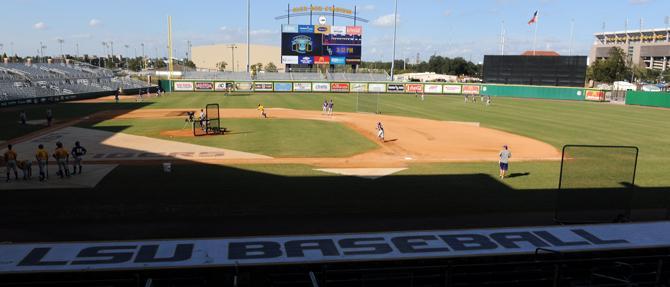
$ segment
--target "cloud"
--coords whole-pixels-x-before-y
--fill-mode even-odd
[[[90,20],[88,25],[91,27],[96,27],[101,25],[102,24],[101,20],[97,19],[96,20],[95,18]]]
[[[451,10],[445,10],[443,13],[444,16],[448,16],[447,17],[452,15],[453,11]]]
[[[381,27],[389,27],[393,26],[394,18],[394,14],[387,14],[389,15],[384,15],[379,17],[372,22],[373,25]],[[398,15],[397,19],[397,23],[400,23],[400,15]]]
[[[629,3],[634,5],[638,5],[645,4],[650,2],[650,0],[629,0]]]
[[[376,6],[372,4],[368,4],[363,6],[362,5],[361,10],[366,11],[371,11],[375,10]]]
[[[223,26],[218,29],[221,31],[227,31],[228,29],[228,27],[224,26]]]
[[[33,25],[34,29],[40,30],[44,30],[48,28],[46,24],[43,22],[38,22]]]

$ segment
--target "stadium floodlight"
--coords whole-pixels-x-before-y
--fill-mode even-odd
[[[59,44],[60,48],[60,53],[62,57],[62,59],[66,58],[64,57],[63,48],[64,39],[62,38],[58,38],[57,40]]]
[[[393,45],[392,49],[393,49],[392,55],[391,66],[391,70],[390,74],[391,80],[392,82],[394,79],[395,57],[396,49],[396,45],[397,25],[397,12],[398,0],[395,0],[394,21]]]

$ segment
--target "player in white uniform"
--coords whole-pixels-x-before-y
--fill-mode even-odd
[[[377,129],[377,135],[380,140],[380,141],[384,142],[384,128],[382,123],[381,122],[377,122],[376,131]]]
[[[507,145],[503,145],[503,150],[500,151],[499,156],[500,177],[502,179],[505,177],[509,167],[509,158],[511,157],[511,153],[509,150]]]

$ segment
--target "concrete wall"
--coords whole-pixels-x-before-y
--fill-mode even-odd
[[[233,66],[231,44],[215,44],[217,45],[192,46],[192,59],[198,69],[202,68],[216,70],[216,64],[222,60],[228,63],[226,71],[246,71],[247,59],[247,44],[235,44],[238,48],[234,49],[235,64]],[[280,70],[284,70],[284,66],[281,62],[281,47],[277,46],[257,45],[251,44],[251,64],[262,63],[264,66],[272,61]]]

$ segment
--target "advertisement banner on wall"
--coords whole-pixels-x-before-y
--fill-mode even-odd
[[[347,32],[347,27],[345,26],[331,26],[331,30],[330,34],[339,35],[345,35]]]
[[[255,82],[254,85],[254,90],[257,91],[272,91],[273,89],[273,84],[269,82]]]
[[[177,91],[192,91],[194,90],[194,86],[193,82],[174,82],[174,90]]]
[[[604,91],[596,90],[586,90],[585,97],[586,100],[591,101],[605,101],[605,93]]]
[[[443,92],[442,85],[431,84],[426,84],[424,87],[425,94],[426,93],[438,94]]]
[[[422,84],[406,84],[405,91],[411,93],[422,93],[423,91],[424,85]]]
[[[298,56],[299,58],[298,62],[300,63],[298,64],[314,64],[314,62],[313,57],[309,56]]]
[[[368,90],[369,92],[382,93],[386,92],[386,84],[378,83],[370,83],[368,86]]]
[[[315,31],[315,30],[314,26],[310,25],[298,25],[298,29],[297,33],[314,33]]]
[[[232,89],[233,85],[232,83],[228,82],[216,82],[214,88],[217,91],[225,91],[231,89]]]
[[[297,83],[293,83],[293,90],[296,91],[300,91],[307,92],[312,91],[312,84],[308,82],[295,82]]]
[[[478,85],[463,85],[462,88],[462,94],[476,95],[480,94],[480,86]]]
[[[299,31],[298,25],[283,24],[282,27],[282,32],[285,33],[298,33]]]
[[[214,88],[214,86],[212,82],[196,82],[195,85],[195,90],[200,91],[212,91]]]
[[[350,87],[349,83],[331,83],[331,91],[336,92],[349,92],[350,88]]]
[[[237,82],[235,83],[236,87],[236,90],[241,91],[251,91],[253,88],[253,83],[249,82]]]
[[[349,35],[362,35],[362,27],[360,26],[347,26],[346,29],[346,34]]]
[[[443,93],[448,94],[461,94],[461,85],[444,85],[443,88]]]
[[[325,92],[330,91],[330,84],[328,83],[312,83],[312,90],[315,91],[323,91]]]
[[[314,25],[313,28],[314,29],[312,33],[319,34],[331,34],[331,30],[329,25]]]
[[[329,64],[330,62],[330,57],[328,56],[314,56],[314,64]]]
[[[388,84],[387,87],[388,92],[404,92],[405,86],[402,84]]]
[[[366,83],[352,83],[351,82],[350,87],[351,92],[367,92],[368,90],[368,84]],[[382,86],[382,90],[384,89]]]
[[[298,58],[299,60],[299,56],[282,56],[281,61],[281,63],[288,64],[297,64],[299,63]]]
[[[274,91],[281,92],[288,92],[292,91],[292,83],[288,82],[275,82],[274,85]]]
[[[346,58],[344,57],[338,57],[332,56],[334,57],[330,57],[330,64],[335,65],[345,65],[346,63]]]
[[[331,35],[324,35],[323,38],[323,44],[324,46],[333,45],[341,45],[356,46],[360,46],[362,43],[362,39],[360,35],[335,35],[329,34]]]

